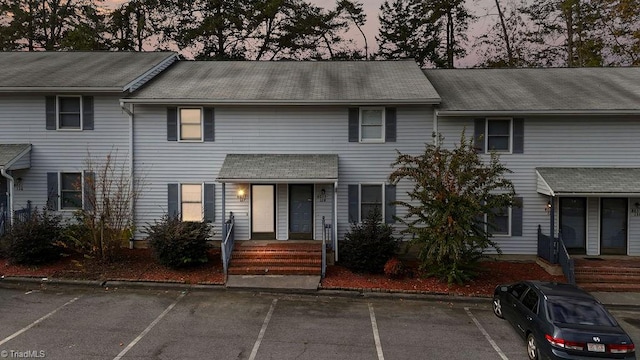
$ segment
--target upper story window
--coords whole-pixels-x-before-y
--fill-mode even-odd
[[[93,96],[68,95],[59,95],[57,96],[48,96],[45,98],[46,110],[46,130],[94,130],[94,100]]]
[[[82,173],[79,172],[75,173],[60,173],[60,210],[74,210],[81,209],[83,204]]]
[[[204,211],[203,206],[203,201],[202,184],[181,184],[181,211],[182,221],[190,221],[199,222],[203,221],[203,215]]]
[[[511,152],[512,134],[512,119],[487,119],[487,130],[486,135],[487,149],[491,151],[507,152]]]
[[[203,133],[202,128],[203,124],[202,117],[202,108],[179,108],[179,121],[180,141],[203,141]]]
[[[57,100],[58,100],[57,114],[58,118],[58,129],[75,129],[82,130],[82,98],[79,96],[58,96]]]
[[[385,109],[382,107],[364,107],[360,109],[360,142],[385,142]]]

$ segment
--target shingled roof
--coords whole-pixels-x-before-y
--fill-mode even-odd
[[[172,52],[0,52],[0,92],[39,91],[99,91],[120,92],[128,90],[129,86],[134,86],[137,80],[141,80],[155,70],[162,70],[172,62],[178,59],[177,54]]]
[[[538,178],[538,192],[543,194],[556,196],[561,195],[632,195],[640,195],[640,168],[555,168],[551,167],[549,168],[537,168]]]
[[[326,61],[322,62],[306,61],[180,61],[127,99],[126,102],[155,103],[228,103],[251,104],[391,104],[396,103],[431,104],[440,102],[440,97],[414,61]]]
[[[250,182],[254,183],[265,182],[271,183],[284,182],[290,183],[301,182],[324,182],[331,183],[338,180],[338,155],[330,154],[227,154],[217,178],[218,182]]]
[[[640,67],[610,68],[538,68],[516,69],[434,69],[423,71],[443,99],[439,107],[443,113],[468,112],[529,112],[533,113],[564,112],[619,112],[640,113]]]

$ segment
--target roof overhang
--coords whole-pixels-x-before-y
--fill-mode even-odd
[[[7,170],[15,170],[29,168],[30,166],[30,159],[29,155],[31,151],[31,144],[0,144],[0,168]]]
[[[120,94],[126,90],[121,87],[0,87],[0,93],[99,93]]]
[[[129,98],[124,98],[120,100],[122,103],[141,104],[184,105],[212,105],[216,106],[221,105],[258,106],[308,106],[327,105],[350,106],[358,106],[369,105],[373,106],[388,105],[436,105],[440,103],[440,99],[404,100],[385,99],[367,100],[348,99],[342,100],[289,100],[285,99],[271,100],[239,100],[233,99],[229,100],[225,99],[151,99]]]
[[[606,116],[611,115],[615,116],[626,115],[640,115],[640,109],[625,109],[603,110],[591,110],[587,109],[583,110],[446,110],[440,109],[437,116],[447,117],[493,116],[499,117],[520,116],[551,116],[555,115],[560,116]]]
[[[582,168],[578,167],[560,168],[553,168],[536,168],[537,182],[537,192],[549,196],[582,196],[601,197],[614,196],[623,197],[640,196],[640,168]]]
[[[332,154],[227,154],[216,180],[223,183],[333,183],[338,181],[338,155]]]

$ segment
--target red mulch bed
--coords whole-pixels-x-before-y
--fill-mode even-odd
[[[364,291],[444,294],[466,296],[491,296],[496,286],[500,284],[509,283],[524,280],[540,280],[564,282],[564,276],[552,276],[534,262],[483,261],[481,265],[481,272],[478,278],[466,285],[455,285],[449,286],[435,278],[422,277],[417,271],[416,276],[397,279],[391,279],[384,275],[356,274],[341,266],[328,266],[326,277],[322,282],[322,288],[327,289],[354,290]]]
[[[209,253],[209,262],[199,267],[177,270],[168,268],[158,264],[153,258],[150,249],[123,249],[119,257],[113,262],[104,262],[77,254],[72,256],[67,256],[54,263],[37,266],[10,265],[6,259],[0,259],[0,276],[39,277],[64,279],[145,281],[160,282],[172,282],[190,284],[225,284],[219,249],[212,249]],[[328,266],[326,276],[321,285],[323,289],[353,290],[364,291],[445,294],[468,296],[490,296],[496,285],[528,279],[555,281],[564,281],[563,276],[552,276],[534,262],[485,261],[481,263],[481,275],[469,284],[461,286],[457,285],[450,286],[433,278],[424,277],[414,270],[415,276],[396,279],[390,279],[384,275],[356,274],[339,265]]]
[[[197,267],[177,270],[168,268],[159,264],[154,260],[150,249],[123,249],[113,262],[104,262],[97,259],[76,254],[64,257],[60,260],[54,263],[36,266],[10,265],[6,259],[0,259],[0,275],[9,276],[57,278],[91,280],[119,280],[165,282],[171,282],[191,284],[224,284],[224,277],[219,249],[210,250],[208,254],[209,262]]]

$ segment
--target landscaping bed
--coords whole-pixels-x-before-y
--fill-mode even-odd
[[[0,276],[7,276],[107,281],[108,280],[171,282],[189,284],[225,284],[219,249],[213,249],[208,252],[209,262],[194,268],[176,270],[168,268],[157,263],[149,249],[123,249],[116,261],[109,263],[78,254],[64,257],[60,260],[50,264],[35,266],[9,265],[6,259],[0,259]],[[389,292],[444,294],[467,296],[490,296],[496,285],[528,279],[556,281],[564,281],[563,276],[552,276],[534,262],[486,261],[481,263],[481,272],[478,278],[466,285],[449,285],[434,278],[425,277],[412,265],[411,275],[392,280],[383,274],[357,274],[339,265],[328,266],[326,276],[322,281],[321,288],[326,289]]]

